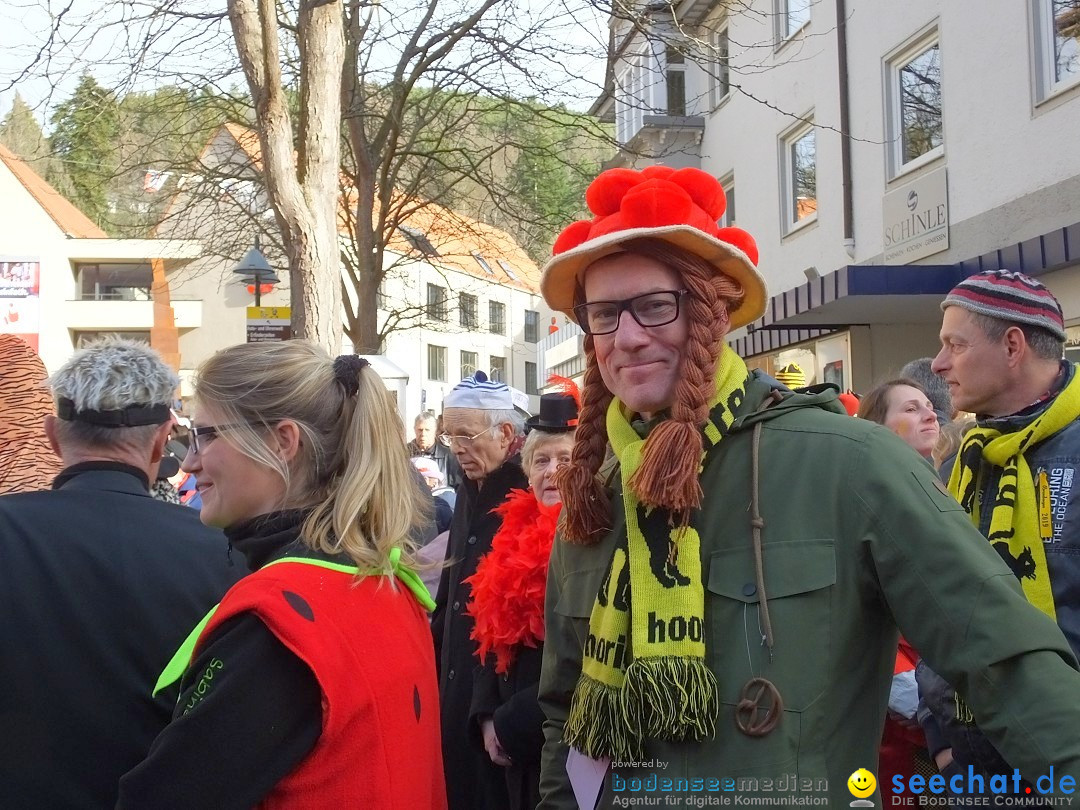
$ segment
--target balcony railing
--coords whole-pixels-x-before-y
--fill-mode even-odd
[[[64,322],[67,329],[85,331],[102,331],[148,330],[154,326],[154,302],[148,299],[138,300],[110,297],[83,296],[66,302]],[[201,327],[202,317],[202,300],[173,297],[171,303],[177,328],[184,330]]]

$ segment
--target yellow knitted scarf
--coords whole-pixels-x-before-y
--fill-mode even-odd
[[[591,613],[588,636],[583,651],[583,664],[565,729],[566,742],[592,758],[639,759],[646,736],[674,740],[707,738],[714,735],[718,703],[717,681],[705,662],[704,603],[699,536],[695,526],[697,511],[682,528],[667,510],[640,505],[628,484],[641,462],[644,440],[635,432],[621,403],[616,398],[607,411],[607,434],[620,463],[626,533],[616,548]],[[706,453],[725,436],[743,399],[747,370],[744,362],[726,345],[718,363],[715,394],[709,405],[711,414],[704,427]]]
[[[969,431],[962,444],[949,480],[949,489],[969,513],[975,525],[979,526],[982,507],[987,504],[992,508],[988,539],[1019,579],[1027,600],[1054,619],[1056,614],[1047,567],[1044,543],[1052,542],[1053,532],[1049,487],[1045,470],[1033,476],[1024,455],[1027,449],[1053,435],[1080,416],[1080,373],[1074,370],[1073,379],[1053,400],[1044,412],[1025,428],[1016,432],[1003,434],[991,428],[977,427]],[[995,493],[988,493],[984,505],[979,502],[979,475],[983,460],[1003,469]]]

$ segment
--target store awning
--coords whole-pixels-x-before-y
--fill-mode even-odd
[[[940,323],[940,302],[956,283],[979,272],[1005,268],[1020,271],[1035,277],[1066,264],[1080,260],[1080,222],[955,264],[931,265],[849,265],[771,297],[765,316],[747,326],[745,335],[731,342],[733,347],[743,358],[777,350],[857,325]]]

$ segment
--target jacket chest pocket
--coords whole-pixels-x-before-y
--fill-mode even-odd
[[[579,642],[582,646],[588,633],[588,623],[602,582],[606,573],[605,568],[569,572],[564,579],[561,591],[553,612],[566,619],[570,619]]]
[[[834,541],[830,539],[811,539],[762,544],[762,556],[766,601],[774,639],[771,653],[765,641],[766,629],[752,546],[717,551],[709,560],[706,605],[707,658],[719,681],[722,712],[731,712],[740,699],[740,691],[751,677],[768,678],[778,688],[786,710],[803,712],[828,689],[832,615],[837,577]]]

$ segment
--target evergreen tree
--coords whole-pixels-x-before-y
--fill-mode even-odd
[[[33,168],[36,172],[48,181],[62,194],[70,193],[71,187],[61,162],[52,154],[49,143],[33,111],[16,92],[12,107],[0,123],[0,142]]]
[[[118,158],[116,147],[120,134],[118,102],[113,92],[99,84],[90,74],[84,74],[72,96],[60,104],[50,119],[54,129],[48,141],[54,154],[60,158],[71,182],[70,200],[105,230],[110,230],[108,182],[116,174]]]
[[[49,154],[48,142],[31,109],[16,91],[12,107],[0,123],[0,142],[26,162],[34,164],[44,160]]]

